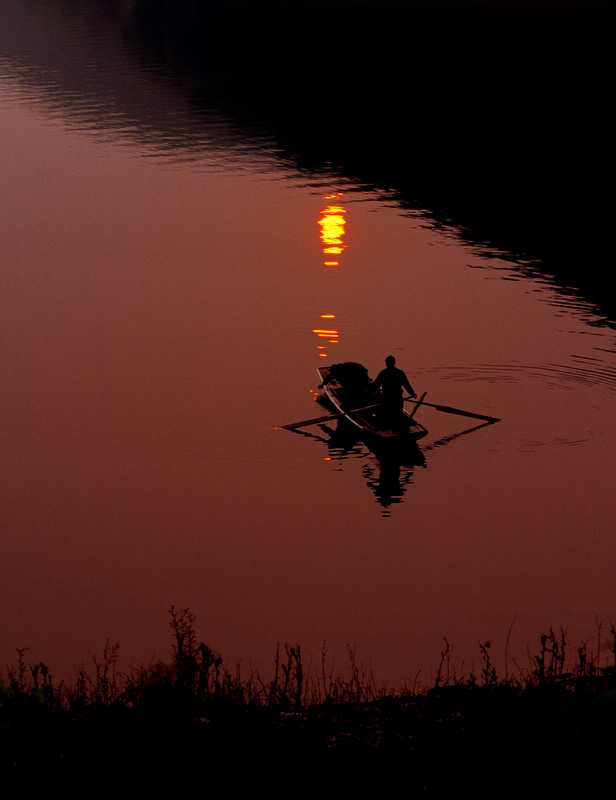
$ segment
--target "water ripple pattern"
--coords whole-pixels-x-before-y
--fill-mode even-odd
[[[439,380],[464,383],[481,382],[496,384],[503,383],[515,383],[526,384],[529,379],[538,380],[546,384],[566,390],[578,385],[603,388],[616,393],[616,368],[609,365],[596,358],[572,355],[581,364],[545,363],[525,363],[514,361],[506,363],[489,363],[434,366],[417,370],[417,374],[438,375]]]

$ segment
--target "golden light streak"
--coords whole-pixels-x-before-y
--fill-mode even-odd
[[[342,265],[340,258],[346,250],[345,240],[347,221],[347,208],[341,203],[342,193],[333,191],[323,196],[326,202],[316,222],[318,226],[323,255],[322,265],[327,268],[338,268]],[[317,345],[317,353],[320,359],[325,359],[329,357],[329,349],[332,344],[338,344],[340,340],[340,333],[338,329],[321,327],[312,329],[312,333],[323,342]],[[336,320],[336,313],[325,312],[319,315],[321,320]]]
[[[318,222],[322,229],[322,240],[328,245],[334,245],[341,244],[343,236],[345,232],[346,221],[344,215],[340,213],[332,206],[327,209],[323,210],[323,216]]]
[[[322,343],[317,345],[317,354],[320,359],[324,359],[329,358],[329,354],[328,350],[330,345],[339,343],[340,339],[340,333],[338,329],[332,328],[320,327],[312,329],[312,333],[324,343]],[[329,312],[320,315],[321,319],[335,319],[336,314]],[[327,340],[327,345],[322,341]]]
[[[347,210],[343,205],[337,204],[330,204],[321,210],[321,217],[316,221],[320,228],[320,236],[323,248],[324,255],[341,255],[345,248],[344,242]],[[339,261],[324,261],[325,266],[339,266]],[[334,200],[338,198],[339,194],[330,194],[326,199]]]

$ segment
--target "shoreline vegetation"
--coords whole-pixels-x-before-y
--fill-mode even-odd
[[[187,786],[232,765],[261,764],[272,770],[309,770],[308,781],[324,768],[338,771],[346,782],[385,781],[403,775],[407,796],[444,796],[464,789],[482,797],[520,791],[533,798],[540,791],[586,791],[593,782],[609,781],[616,717],[616,629],[611,626],[608,652],[603,657],[585,642],[571,649],[564,629],[542,633],[527,668],[516,667],[515,674],[499,675],[492,661],[489,642],[479,642],[480,669],[460,675],[452,665],[451,648],[446,640],[432,685],[405,687],[395,691],[379,687],[371,671],[361,664],[351,649],[346,674],[335,674],[324,649],[319,667],[306,668],[300,645],[277,647],[271,677],[227,669],[221,656],[198,638],[193,613],[172,606],[169,611],[173,642],[171,660],[139,667],[125,673],[117,669],[119,645],[107,643],[101,657],[93,658],[93,671],[80,670],[74,682],[57,682],[45,663],[27,663],[25,650],[0,679],[0,765],[5,786],[86,786],[96,775],[99,782],[137,781],[140,786]]]

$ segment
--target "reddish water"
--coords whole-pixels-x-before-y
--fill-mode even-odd
[[[354,643],[383,679],[396,683],[436,664],[444,635],[452,642],[457,660],[478,661],[477,640],[491,639],[501,660],[508,627],[515,620],[510,649],[525,659],[525,646],[549,625],[566,625],[572,638],[595,636],[595,621],[616,616],[613,588],[616,449],[616,340],[584,302],[481,251],[374,194],[332,177],[311,184],[253,145],[167,150],[134,135],[119,123],[115,132],[90,124],[98,109],[76,110],[9,57],[0,62],[0,159],[5,188],[0,219],[3,261],[0,301],[3,389],[0,401],[3,554],[0,563],[0,664],[11,660],[17,646],[65,671],[111,638],[120,642],[127,661],[167,652],[166,609],[172,603],[195,610],[203,637],[232,662],[241,658],[266,668],[277,641],[299,641],[315,655],[326,640],[342,664],[345,643]],[[426,410],[420,418],[429,429],[425,468],[405,468],[382,490],[377,459],[361,445],[348,454],[274,427],[318,413],[310,395],[320,362],[360,360],[375,374],[390,351],[428,399],[503,417],[502,423],[444,442],[474,423]],[[179,105],[164,105],[165,115],[183,114]],[[158,92],[155,75],[138,78]]]

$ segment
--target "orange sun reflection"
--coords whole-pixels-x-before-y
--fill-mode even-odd
[[[339,204],[329,203],[326,207],[321,210],[321,217],[316,221],[320,228],[320,237],[323,248],[324,256],[341,255],[346,248],[344,241],[347,223],[346,218],[347,210],[343,205]],[[328,259],[324,261],[324,265],[329,267],[340,266],[340,261]],[[324,196],[326,200],[337,200],[342,196],[339,192]]]
[[[347,232],[347,210],[341,200],[343,196],[341,192],[333,192],[323,195],[327,205],[321,209],[320,216],[317,221],[323,256],[322,265],[330,270],[338,269],[341,265],[340,258],[346,249],[345,237]],[[341,335],[338,327],[326,327],[326,323],[322,322],[320,326],[313,328],[311,332],[317,339],[317,354],[320,359],[328,359],[331,345],[339,344]],[[320,320],[335,320],[337,315],[329,311],[320,314]]]
[[[324,359],[329,357],[329,345],[339,343],[340,339],[340,332],[338,328],[328,327],[314,327],[311,332],[316,337],[319,342],[317,345],[318,357]],[[336,318],[336,315],[330,312],[320,314],[321,320],[332,320]]]

